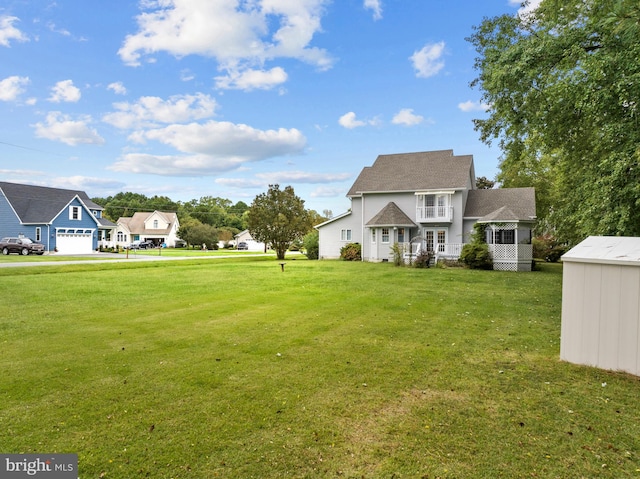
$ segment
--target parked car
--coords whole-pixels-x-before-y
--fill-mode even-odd
[[[40,255],[44,254],[45,248],[43,244],[35,242],[28,238],[6,237],[0,241],[0,251],[5,255],[12,253],[17,253],[23,255],[36,254]]]
[[[248,244],[245,242],[239,242],[237,246],[237,250],[248,250]]]
[[[133,242],[132,242],[130,246],[128,247],[131,249],[146,249],[155,247],[155,244],[151,241],[147,241],[137,240]]]

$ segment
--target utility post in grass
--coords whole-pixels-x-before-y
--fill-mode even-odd
[[[248,211],[247,220],[248,229],[253,239],[270,245],[276,252],[278,260],[284,260],[286,252],[292,242],[303,237],[311,228],[311,220],[309,212],[304,208],[304,201],[296,196],[293,188],[288,186],[281,190],[278,184],[270,185],[268,191],[259,195],[255,198]]]

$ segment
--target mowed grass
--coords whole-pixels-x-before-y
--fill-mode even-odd
[[[550,264],[531,274],[442,269],[417,270],[378,264],[288,259],[284,273],[273,258],[232,259],[80,265],[0,269],[0,451],[6,453],[78,453],[80,478],[275,478],[348,477],[353,478],[640,477],[640,382],[633,376],[559,362],[561,294],[561,266]]]

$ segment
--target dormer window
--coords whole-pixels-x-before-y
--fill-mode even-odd
[[[81,207],[77,206],[70,206],[69,209],[69,219],[72,220],[81,220],[82,218],[82,211]]]
[[[158,229],[158,221],[156,218],[153,222],[153,229]]]

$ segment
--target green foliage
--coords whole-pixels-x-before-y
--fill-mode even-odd
[[[493,268],[491,255],[487,243],[468,243],[463,246],[460,256],[460,261],[472,269],[481,269],[488,270]]]
[[[115,195],[104,198],[92,198],[93,201],[104,208],[103,216],[115,223],[121,217],[129,217],[138,212],[152,212],[156,210],[173,212],[178,211],[179,203],[173,201],[169,198],[164,196],[158,196],[148,197],[142,194],[127,192],[122,192]]]
[[[416,256],[412,265],[417,268],[429,268],[434,257],[433,251],[427,250],[423,250],[421,249]]]
[[[392,245],[391,249],[393,256],[393,262],[395,266],[403,266],[404,264],[404,251],[405,253],[404,247],[397,242],[396,242]]]
[[[498,138],[503,154],[498,179],[505,187],[536,186],[540,226],[547,232],[553,232],[562,241],[574,244],[589,235],[640,235],[640,129],[638,123],[640,98],[640,3],[628,0],[544,0],[530,22],[510,15],[484,20],[469,40],[477,50],[476,67],[480,75],[471,83],[482,91],[482,101],[489,106],[489,118],[474,121],[482,140],[488,143]]]
[[[189,245],[201,247],[202,245],[206,245],[207,249],[218,249],[218,230],[209,224],[204,224],[195,219],[191,218],[179,227],[178,236]]]
[[[535,258],[542,259],[549,262],[557,262],[560,258],[568,249],[564,244],[559,243],[556,237],[549,234],[534,237],[532,241],[533,249],[533,257]]]
[[[486,224],[476,223],[472,234],[469,243],[465,244],[462,248],[459,260],[461,262],[471,269],[478,269],[489,270],[493,268],[493,262],[486,240],[486,230],[488,226]]]
[[[486,231],[488,227],[488,224],[482,223],[475,223],[473,226],[473,231],[470,237],[470,243],[482,244],[486,242]]]
[[[308,259],[313,260],[317,260],[319,257],[319,232],[315,229],[305,235],[303,239],[303,244],[304,252]]]
[[[342,247],[340,251],[340,259],[347,261],[361,261],[361,245],[358,243],[349,243]]]
[[[247,223],[250,233],[255,240],[269,244],[276,252],[277,258],[281,260],[285,258],[286,252],[293,241],[302,238],[311,228],[309,212],[304,208],[304,201],[295,195],[294,189],[290,186],[285,187],[284,190],[280,190],[279,185],[270,185],[268,191],[257,196],[254,200],[247,214]]]
[[[476,188],[479,189],[493,189],[495,185],[495,181],[487,179],[486,177],[482,176],[476,178]]]

